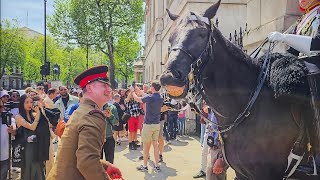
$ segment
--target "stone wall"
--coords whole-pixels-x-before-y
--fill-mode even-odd
[[[247,5],[247,19],[248,29],[247,33],[244,37],[243,42],[244,40],[244,46],[248,53],[250,53],[267,37],[269,33],[275,31],[284,32],[295,22],[297,18],[301,16],[301,13],[299,9],[298,0],[248,0]],[[279,44],[275,50],[282,52],[287,48],[283,44]]]

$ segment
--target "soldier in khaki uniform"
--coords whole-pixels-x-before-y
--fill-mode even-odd
[[[84,179],[91,180],[102,180],[109,179],[106,173],[106,169],[118,172],[121,176],[121,172],[109,162],[101,160],[100,158],[102,146],[105,140],[105,135],[106,119],[105,114],[100,111],[104,105],[112,98],[112,90],[108,82],[107,73],[107,66],[98,66],[87,70],[77,76],[74,82],[83,89],[83,102],[77,110],[72,115],[66,125],[66,127],[58,147],[58,151],[56,161],[48,177],[48,180],[80,180]],[[106,116],[111,117],[111,112],[107,112]]]

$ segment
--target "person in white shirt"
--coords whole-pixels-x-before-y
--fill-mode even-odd
[[[46,97],[44,99],[44,103],[45,103],[47,108],[51,109],[54,108],[55,104],[54,106],[54,102],[53,100],[57,97],[58,93],[58,90],[54,88],[50,88],[47,93]]]
[[[9,145],[10,147],[9,138],[9,133],[13,134],[11,135],[16,135],[16,133],[15,129],[12,124],[8,127],[6,123],[2,118],[2,116],[0,116],[0,146],[1,150],[0,157],[0,179],[3,180],[7,179],[7,176],[10,164],[9,155]],[[2,101],[0,99],[0,111],[1,115],[4,110],[4,105]],[[14,121],[14,119],[11,120]]]

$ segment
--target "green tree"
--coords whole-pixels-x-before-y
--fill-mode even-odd
[[[137,36],[132,38],[131,38],[127,36],[120,36],[115,46],[115,50],[116,48],[115,55],[115,63],[116,75],[124,77],[125,83],[126,84],[128,84],[128,79],[132,78],[134,73],[133,68],[134,61],[138,58],[139,53],[141,49],[141,46],[138,40]]]
[[[86,50],[82,48],[74,48],[76,49],[67,48],[64,52],[64,57],[63,61],[64,61],[60,67],[61,67],[61,72],[60,79],[68,85],[73,85],[73,81],[76,76],[86,69],[86,63],[85,65],[86,59]],[[91,63],[90,60],[89,63]]]
[[[52,17],[50,17],[48,25],[50,32],[59,40],[66,43],[75,42],[81,45],[91,46],[94,48],[98,49],[108,57],[110,65],[109,71],[111,83],[114,88],[115,84],[115,64],[114,60],[115,44],[120,36],[127,35],[129,38],[133,36],[140,30],[143,23],[143,5],[142,0],[66,0],[55,0],[55,11]]]
[[[73,48],[60,46],[53,38],[47,36],[47,59],[49,63],[50,61],[51,67],[51,75],[46,78],[53,80],[53,75],[52,71],[54,64],[60,64],[60,79],[65,83],[69,83],[67,84],[72,86],[73,78],[85,69],[86,59],[86,53],[84,49],[79,47]],[[26,38],[24,47],[26,54],[26,62],[23,69],[24,73],[24,77],[27,82],[33,80],[38,81],[42,78],[40,74],[40,67],[44,62],[44,37],[38,37],[36,38]],[[89,62],[90,66],[92,64],[90,60]]]
[[[17,26],[17,22],[15,21],[12,22],[8,20],[2,20],[0,26],[0,32],[1,38],[0,36],[1,41],[0,42],[1,46],[0,65],[0,79],[3,77],[4,73],[10,74],[11,72],[11,68],[14,66],[18,67],[23,65],[25,58],[25,53],[23,47],[23,39],[21,34]]]

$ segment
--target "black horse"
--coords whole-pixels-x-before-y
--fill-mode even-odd
[[[220,130],[227,128],[226,124],[232,124],[237,117],[247,105],[253,91],[257,85],[257,78],[260,72],[261,67],[261,63],[251,58],[241,50],[225,38],[217,28],[209,22],[215,15],[220,4],[220,0],[218,2],[207,9],[202,17],[194,13],[192,13],[183,18],[172,14],[168,11],[169,15],[172,20],[177,20],[177,26],[172,33],[169,40],[172,48],[170,52],[166,71],[162,75],[160,79],[161,83],[166,89],[169,95],[174,98],[185,98],[190,89],[189,86],[194,76],[190,75],[193,70],[190,66],[192,63],[199,69],[200,77],[204,90],[202,96],[206,96],[209,106],[216,110],[219,115],[216,114]],[[266,85],[263,85],[262,89],[251,110],[244,120],[232,129],[221,134],[224,141],[224,147],[227,161],[236,172],[237,179],[271,180],[282,179],[287,167],[287,159],[293,146],[298,140],[301,134],[301,126],[302,122],[309,118],[307,114],[312,114],[309,104],[309,99],[298,98],[294,101],[290,98],[275,99],[273,89]],[[200,58],[200,60],[198,66],[194,62]],[[305,150],[306,144],[301,144],[303,150]],[[319,143],[312,142],[314,145]]]

